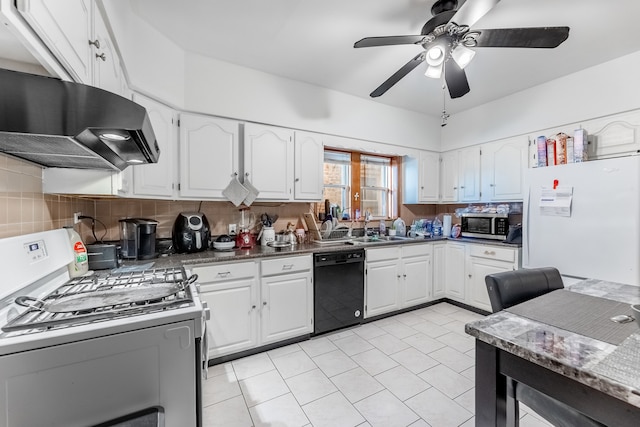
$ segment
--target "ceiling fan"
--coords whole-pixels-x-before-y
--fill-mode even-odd
[[[487,29],[472,30],[470,27],[495,6],[501,0],[466,0],[459,9],[457,0],[438,0],[433,4],[431,11],[433,18],[426,22],[419,35],[388,36],[363,38],[354,44],[354,48],[409,44],[421,45],[425,50],[417,55],[397,71],[370,94],[371,97],[377,97],[382,95],[421,63],[426,60],[428,66],[425,76],[439,79],[443,73],[451,98],[461,97],[470,91],[464,68],[476,54],[472,47],[551,48],[557,47],[568,38],[569,27],[546,27]]]

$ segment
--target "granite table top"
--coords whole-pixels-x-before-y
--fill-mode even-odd
[[[635,321],[638,328],[619,345],[615,345],[572,332],[505,311],[500,311],[465,326],[466,333],[484,342],[577,381],[640,408],[640,318]],[[566,290],[596,297],[633,304],[640,303],[640,287],[592,279],[588,279],[567,287]]]

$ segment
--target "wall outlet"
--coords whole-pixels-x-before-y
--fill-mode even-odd
[[[229,224],[228,227],[228,234],[237,234],[237,225],[235,224]]]
[[[74,224],[76,224],[80,222],[79,216],[83,215],[82,214],[81,212],[76,212],[73,214],[73,218]]]

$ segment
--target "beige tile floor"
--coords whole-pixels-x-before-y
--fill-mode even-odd
[[[447,303],[441,303],[312,339],[208,368],[210,377],[203,385],[204,427],[263,426],[312,426],[321,427],[358,426],[389,427],[398,426],[465,427],[474,426],[474,339],[463,332],[465,323],[476,320],[483,316]],[[521,404],[521,427],[547,427],[551,425]]]

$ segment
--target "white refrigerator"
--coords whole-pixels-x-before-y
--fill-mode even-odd
[[[523,267],[530,268],[553,266],[571,282],[571,278],[592,278],[640,286],[640,155],[529,169],[526,173],[526,182],[528,193],[524,200],[523,225]]]

